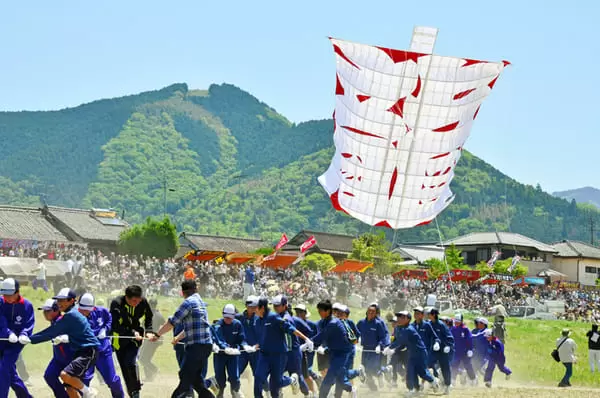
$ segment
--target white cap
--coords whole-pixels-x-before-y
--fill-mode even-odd
[[[307,309],[307,308],[305,304],[299,304],[294,307],[294,310],[304,311],[306,313],[306,317],[309,318],[311,314]]]
[[[483,324],[487,326],[489,323],[487,319],[487,318],[482,317],[478,319],[478,322]]]
[[[78,304],[80,309],[85,310],[93,310],[95,306],[95,301],[93,295],[89,293],[84,293],[80,298]]]
[[[454,317],[454,321],[457,322],[461,322],[462,324],[463,320],[463,315],[460,313],[456,313]]]
[[[274,306],[287,305],[287,297],[286,297],[283,295],[278,295],[272,299],[272,303]]]
[[[348,306],[344,305],[343,306],[342,304],[340,312],[341,311],[345,313],[348,314],[350,313]]]
[[[226,318],[234,318],[236,313],[236,312],[235,308],[233,304],[226,304],[223,310],[223,317]]]
[[[17,283],[14,278],[6,278],[0,285],[0,294],[5,295],[11,295],[16,293],[18,284]]]
[[[333,304],[332,307],[333,310],[343,311],[343,305],[341,303],[337,302]]]
[[[38,307],[38,310],[48,311],[51,310],[58,310],[58,307],[56,301],[53,299],[47,299],[41,307]]]
[[[249,295],[251,296],[248,296],[245,302],[245,305],[251,307],[258,307],[259,297],[254,295]]]
[[[491,337],[492,335],[492,329],[485,329],[484,333],[482,334],[486,337]]]

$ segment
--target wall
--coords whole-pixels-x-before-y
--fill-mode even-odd
[[[599,276],[598,273],[586,273],[585,271],[586,267],[595,267],[596,269],[600,269],[600,259],[595,259],[583,258],[579,260],[579,280],[577,276],[577,266],[578,258],[564,258],[554,257],[552,268],[567,275],[568,275],[567,280],[580,282],[582,285],[594,286],[596,280]]]

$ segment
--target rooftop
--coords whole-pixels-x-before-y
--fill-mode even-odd
[[[316,245],[321,251],[339,254],[346,254],[351,252],[353,248],[352,243],[356,237],[351,235],[346,235],[321,232],[306,230],[302,230],[297,234],[285,245],[284,250],[291,250],[298,249],[310,236],[314,236],[316,240]]]
[[[47,210],[50,216],[55,218],[80,237],[85,240],[100,241],[109,241],[114,242],[118,241],[120,233],[128,227],[127,223],[117,217],[115,212],[111,210],[100,210],[96,209],[92,210],[77,209],[49,206]]]
[[[48,221],[43,215],[41,209],[30,207],[4,206],[0,206],[0,239],[13,239],[66,242],[70,240]]]
[[[403,259],[410,259],[415,261],[419,264],[421,264],[425,261],[432,258],[443,260],[444,256],[444,249],[440,247],[433,245],[408,245],[404,244],[402,245],[397,245],[392,251],[401,255]]]
[[[580,257],[592,259],[600,259],[600,248],[591,245],[583,242],[575,241],[563,240],[563,241],[555,243],[552,246],[559,252],[554,256],[559,257]]]
[[[551,253],[557,252],[557,249],[549,245],[516,233],[504,232],[485,232],[481,233],[472,233],[444,242],[444,246],[448,246],[452,244],[456,246],[498,245],[503,246],[528,247],[536,249],[540,252]]]
[[[224,251],[229,253],[236,252],[248,253],[269,245],[269,244],[260,239],[220,236],[216,236],[188,233],[182,232],[179,238],[186,239],[198,250],[203,250]]]

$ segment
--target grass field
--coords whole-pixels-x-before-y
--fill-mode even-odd
[[[507,337],[506,348],[507,364],[514,372],[511,381],[505,381],[503,375],[495,373],[493,397],[585,397],[598,396],[600,384],[600,373],[593,374],[589,371],[586,332],[590,329],[590,324],[561,321],[533,321],[508,319],[507,324]],[[169,397],[177,382],[177,366],[172,346],[169,341],[164,341],[158,349],[153,362],[160,368],[160,373],[154,382],[145,384],[141,395],[146,398],[155,397],[160,398]],[[561,331],[565,326],[572,329],[574,338],[578,345],[577,353],[579,360],[575,365],[572,381],[574,388],[567,391],[555,388],[564,372],[564,367],[551,358],[550,354]],[[36,397],[51,397],[50,391],[46,386],[42,376],[51,356],[52,348],[50,343],[35,345],[28,345],[23,352],[24,360],[34,385],[31,393]],[[466,389],[457,388],[452,395],[466,397],[489,396],[491,391],[482,387]],[[181,300],[177,298],[159,298],[159,309],[166,318],[172,313]],[[22,294],[37,307],[51,295],[25,287]],[[208,300],[210,320],[220,318],[221,309],[228,302],[221,300]],[[43,317],[40,311],[36,311],[36,332],[48,326]],[[251,396],[251,381],[242,377],[243,390],[247,398]],[[351,316],[355,321],[364,315],[364,309],[353,309]],[[95,379],[92,384],[99,389],[102,397],[109,397],[108,390],[103,386],[98,387],[98,383]],[[379,392],[379,396],[397,396],[399,393],[388,390]],[[309,309],[313,314],[311,319],[316,320],[318,316],[315,308]],[[242,308],[242,302],[235,303],[238,310]],[[108,306],[108,297],[100,296]],[[292,392],[284,392],[288,397]],[[145,374],[141,368],[142,379]],[[212,375],[212,368],[207,374]]]

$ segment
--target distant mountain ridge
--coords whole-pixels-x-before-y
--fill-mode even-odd
[[[0,112],[0,204],[39,204],[41,198],[51,205],[75,207],[113,207],[130,222],[138,222],[149,216],[170,215],[181,230],[210,234],[259,237],[276,240],[283,231],[292,234],[304,228],[352,235],[375,229],[334,210],[316,178],[328,168],[333,152],[333,120],[318,120],[295,124],[250,94],[231,84],[213,84],[206,90],[190,90],[186,84],[179,83],[157,90],[114,99],[106,99],[59,111],[43,112]],[[538,186],[523,185],[503,174],[466,150],[456,168],[451,187],[457,198],[438,218],[444,240],[471,232],[510,230],[546,242],[564,239],[589,241],[588,225],[590,217],[600,220],[600,212],[547,194]],[[396,242],[440,240],[434,224],[396,232]],[[395,231],[386,230],[391,240]]]
[[[600,189],[589,187],[584,187],[570,190],[554,192],[553,195],[557,197],[565,199],[569,201],[573,199],[578,203],[588,203],[593,205],[600,209]]]

